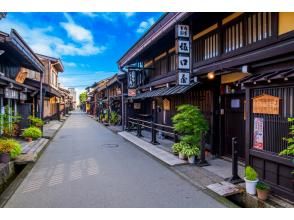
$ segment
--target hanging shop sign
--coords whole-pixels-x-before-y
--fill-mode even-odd
[[[117,95],[121,95],[122,91],[121,93],[121,88],[116,88],[116,93]]]
[[[254,118],[254,127],[253,132],[254,130],[253,139],[253,148],[261,150],[263,150],[264,146],[263,139],[263,133],[264,123],[264,119],[262,118]]]
[[[128,89],[128,95],[129,97],[133,97],[136,96],[136,89]]]
[[[178,84],[181,85],[189,85],[190,83],[190,73],[188,72],[179,72],[178,75]]]
[[[137,74],[135,73],[138,71],[134,70],[129,70],[128,73],[128,88],[133,89],[134,87],[135,89],[137,85],[136,84],[137,80],[136,78]]]
[[[141,109],[141,103],[134,103],[134,109]]]
[[[22,92],[21,91],[19,96],[20,100],[24,100],[23,101],[27,100],[27,94]]]
[[[17,82],[23,84],[25,80],[27,77],[28,73],[26,69],[22,68],[21,68],[19,72],[18,72],[16,77],[15,80]]]
[[[179,55],[178,60],[179,60],[178,65],[178,69],[180,69],[189,70],[190,68],[190,57],[186,56]]]
[[[176,43],[175,41],[176,49],[177,69],[177,73],[178,77],[177,82],[178,85],[189,85],[190,83],[190,51],[191,41],[189,29],[189,25],[177,25],[176,28]]]
[[[264,114],[271,114],[278,115],[279,113],[279,106],[280,98],[275,96],[273,96],[266,94],[264,94],[253,98],[253,113]]]
[[[170,101],[169,100],[165,98],[163,101],[163,109],[169,111],[170,109]]]
[[[6,87],[4,92],[5,94],[5,98],[12,99],[19,99],[19,92],[15,90],[7,88]]]
[[[176,30],[177,28],[177,37],[184,37],[189,38],[189,26],[187,25],[177,25]]]

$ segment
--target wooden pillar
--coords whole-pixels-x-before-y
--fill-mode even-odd
[[[251,103],[250,102],[250,89],[248,88],[246,88],[245,93],[245,115],[244,113],[245,119],[245,161],[246,165],[250,165],[249,152],[251,140],[251,134],[250,121],[251,121],[250,114],[251,116],[250,111],[251,110],[250,107]]]

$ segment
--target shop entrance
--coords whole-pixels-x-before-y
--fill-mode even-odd
[[[224,136],[223,145],[223,155],[231,157],[232,153],[232,138],[237,136],[238,144],[238,153],[240,161],[245,159],[245,126],[244,109],[245,93],[240,93],[238,94],[229,94],[223,95],[222,100],[224,101],[223,105],[224,109],[223,108],[224,114],[223,126],[223,138]]]

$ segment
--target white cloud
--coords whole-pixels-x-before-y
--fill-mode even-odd
[[[91,32],[88,30],[74,23],[69,22],[65,23],[66,22],[61,22],[60,24],[67,32],[68,36],[74,40],[74,41],[81,42],[91,42],[93,41],[93,37]]]
[[[93,18],[98,16],[97,13],[91,12],[81,12],[83,15],[88,16]]]
[[[82,27],[78,25],[79,28],[74,29],[72,26],[69,28],[72,35],[71,39],[74,41],[71,43],[65,42],[64,39],[56,36],[54,36],[54,30],[51,26],[44,28],[33,28],[24,23],[20,21],[17,21],[11,17],[8,17],[0,21],[0,30],[9,33],[12,28],[16,30],[25,40],[28,44],[35,52],[46,55],[56,57],[60,57],[66,55],[74,56],[76,55],[85,56],[98,54],[104,52],[106,48],[105,46],[99,46],[95,45],[93,41],[93,37],[91,33],[87,32],[87,30]],[[78,30],[83,29],[83,36],[74,36],[74,30]],[[73,22],[72,17],[65,15],[69,23]]]
[[[147,21],[142,21],[139,25],[139,26],[136,31],[136,32],[140,34],[145,32],[155,23],[155,19],[152,17],[146,20]]]
[[[76,67],[77,65],[77,64],[73,62],[68,62],[64,61],[62,62],[65,66],[72,67]]]
[[[122,13],[127,17],[131,17],[135,15],[137,13],[133,12],[125,12],[127,13]]]

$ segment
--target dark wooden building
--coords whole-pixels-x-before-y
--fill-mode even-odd
[[[294,54],[294,29],[293,25],[294,13],[258,12],[260,13],[167,13],[160,18],[125,54],[118,62],[120,68],[128,73],[129,98],[126,118],[141,115],[152,115],[156,123],[166,125],[172,125],[171,118],[175,113],[178,105],[187,103],[199,106],[209,122],[210,129],[206,139],[206,148],[214,155],[221,157],[230,157],[232,153],[231,141],[233,137],[237,137],[239,155],[241,160],[251,165],[258,171],[260,178],[272,186],[273,192],[294,201],[294,195],[293,176],[290,171],[294,169],[293,157],[279,156],[279,152],[287,147],[286,142],[282,139],[288,135],[290,123],[286,119],[294,116],[293,104],[294,98],[293,88]],[[188,37],[184,38],[178,34],[179,27],[188,30]],[[183,85],[182,76],[186,76],[189,82]]]

